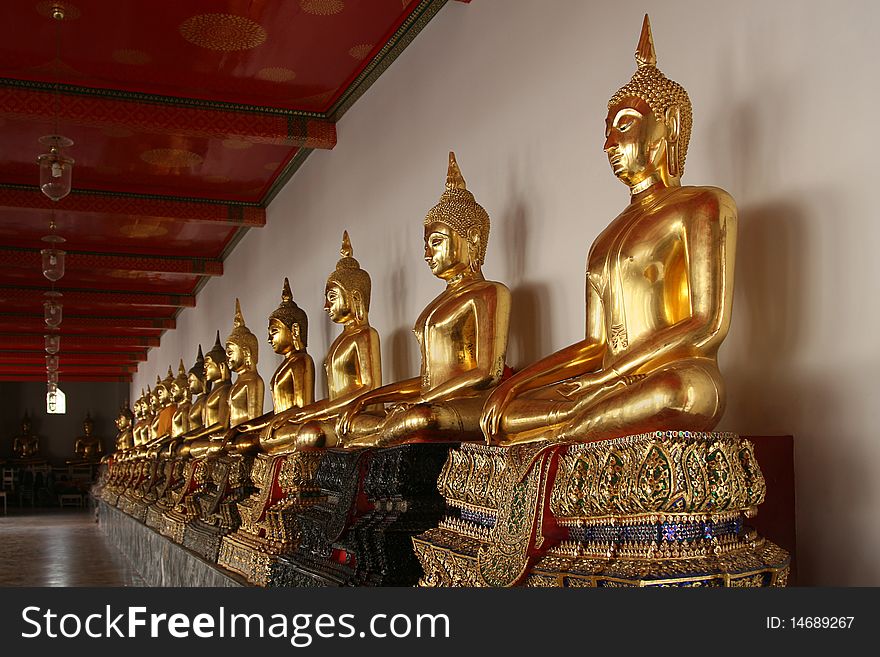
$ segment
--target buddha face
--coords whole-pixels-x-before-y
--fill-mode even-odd
[[[130,425],[130,420],[129,416],[125,413],[120,413],[116,420],[116,426],[119,431],[125,431]]]
[[[433,222],[425,227],[425,260],[434,275],[444,280],[449,280],[464,273],[468,268],[468,252],[466,240],[462,238],[446,224],[439,222]]]
[[[189,392],[195,395],[199,394],[203,391],[203,387],[201,379],[194,373],[189,373],[187,377],[188,386]]]
[[[83,429],[84,433],[86,436],[90,436],[93,430],[93,425],[92,421],[88,420],[86,420],[83,425]]]
[[[294,349],[294,344],[293,335],[291,329],[283,322],[276,318],[270,318],[268,326],[268,341],[275,353],[282,354],[288,353]]]
[[[347,322],[354,318],[354,313],[347,293],[338,283],[332,282],[328,282],[325,291],[325,300],[324,309],[327,313],[330,319],[335,323],[342,324]]]
[[[630,187],[637,185],[660,171],[666,164],[666,125],[655,116],[646,102],[638,98],[625,98],[610,108],[606,120],[606,137],[604,148],[615,176]]]
[[[169,400],[168,397],[168,389],[163,385],[156,388],[155,393],[156,401],[156,405],[161,408],[165,406]]]
[[[237,372],[246,364],[246,352],[241,346],[234,342],[228,341],[226,344],[226,352],[227,362],[230,369]]]
[[[219,380],[222,375],[219,364],[214,359],[211,355],[207,355],[204,360],[205,374],[207,380],[212,381]]]
[[[177,401],[181,400],[183,396],[183,392],[179,384],[175,381],[176,382],[172,383],[170,392],[172,400]]]

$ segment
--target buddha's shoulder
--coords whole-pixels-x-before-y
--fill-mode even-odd
[[[482,293],[509,294],[509,289],[502,283],[490,280],[478,280],[470,284],[467,289],[470,293]]]
[[[679,203],[686,201],[704,210],[717,209],[718,213],[727,213],[731,210],[735,212],[736,206],[733,197],[726,191],[718,187],[710,186],[682,186],[674,190],[670,197],[671,202]]]

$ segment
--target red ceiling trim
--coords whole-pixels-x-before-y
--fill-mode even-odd
[[[195,307],[196,300],[194,295],[175,295],[129,292],[115,291],[111,292],[85,289],[76,289],[70,290],[60,289],[63,294],[62,303],[151,306],[176,308],[181,307]],[[0,287],[0,303],[12,301],[42,301],[42,293],[47,291],[43,288],[23,287]]]
[[[160,134],[169,134],[200,138],[239,139],[254,143],[302,147],[314,149],[332,149],[336,144],[336,125],[323,120],[288,115],[199,108],[145,101],[118,100],[107,96],[99,98],[71,93],[60,105],[57,115],[62,122],[102,129],[122,128]],[[0,117],[13,120],[40,121],[55,121],[56,109],[52,92],[20,86],[34,83],[1,79],[0,84]],[[14,81],[17,86],[7,86]]]
[[[180,257],[164,257],[160,256],[108,254],[79,251],[66,251],[66,270],[124,270],[154,273],[194,274],[212,276],[221,276],[223,272],[223,262],[215,259]],[[9,247],[0,247],[0,267],[32,268],[39,271],[42,264],[42,257],[39,249],[32,249]]]
[[[130,383],[132,380],[132,375],[87,375],[73,374],[69,375],[59,376],[60,384],[71,382],[77,383],[81,382],[100,383],[104,382],[123,383]],[[15,375],[5,374],[0,371],[0,381],[33,382],[45,382],[46,378],[44,373],[43,376],[27,374]]]
[[[79,345],[92,345],[96,346],[109,345],[137,347],[158,347],[160,343],[160,337],[140,336],[100,336],[78,335],[63,336],[62,340],[67,338]],[[0,332],[0,346],[15,342],[19,344],[29,344],[33,342],[44,344],[43,334],[13,333]]]
[[[62,364],[69,366],[83,365],[136,366],[136,362],[126,357],[126,352],[119,352],[87,353],[71,351],[65,351],[59,354],[59,359]],[[44,368],[46,367],[45,358],[45,352],[29,351],[17,351],[10,354],[3,354],[3,365],[39,365]]]
[[[85,348],[70,348],[64,347],[63,352],[64,357],[89,358],[95,360],[104,358],[116,360],[123,363],[145,362],[148,357],[147,350],[137,351],[96,351]],[[14,350],[0,350],[0,358],[5,362],[36,362],[47,355],[44,349],[16,349]]]
[[[124,317],[89,315],[88,316],[64,314],[63,318],[65,327],[75,326],[80,327],[90,327],[95,326],[104,327],[109,325],[118,328],[169,329],[176,329],[176,318]],[[0,325],[7,321],[25,321],[29,320],[42,325],[44,316],[40,314],[0,313]]]
[[[57,211],[67,213],[97,215],[108,214],[138,217],[237,224],[254,227],[263,227],[267,221],[265,208],[231,203],[187,201],[145,196],[75,190],[59,202],[50,201],[37,187],[25,187],[0,184],[0,206],[24,210]]]

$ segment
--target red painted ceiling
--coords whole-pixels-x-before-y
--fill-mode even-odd
[[[334,148],[336,122],[447,0],[179,0],[175,2],[82,0],[6,0],[0,4],[0,380],[38,380],[45,377],[43,294],[53,286],[41,274],[39,249],[53,219],[68,251],[66,275],[53,287],[62,293],[60,380],[127,380],[183,307],[191,307],[206,277],[222,275],[222,261],[245,231],[265,225],[265,206],[313,148]],[[47,150],[37,139],[57,131],[75,142],[65,153],[75,159],[72,193],[57,203],[39,193],[37,155]],[[55,5],[64,9],[63,21],[51,17]]]

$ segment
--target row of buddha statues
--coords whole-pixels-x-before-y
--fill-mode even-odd
[[[75,438],[73,442],[73,457],[67,460],[67,465],[83,465],[96,463],[101,459],[104,452],[102,441],[94,432],[94,421],[88,411],[83,421],[83,433]],[[12,449],[13,463],[21,464],[47,461],[41,456],[40,437],[34,432],[31,418],[26,411],[22,419],[21,432],[12,438]]]
[[[511,297],[506,285],[485,279],[482,270],[489,239],[490,217],[467,188],[454,154],[450,153],[445,192],[424,219],[424,257],[431,271],[446,287],[425,308],[413,326],[422,353],[419,377],[382,385],[379,336],[369,323],[370,277],[354,257],[348,234],[344,234],[340,260],[326,284],[324,310],[343,329],[323,360],[330,396],[321,402],[314,399],[314,364],[307,350],[308,321],[285,278],[281,304],[268,318],[268,341],[283,360],[270,380],[274,412],[263,413],[263,381],[257,371],[258,339],[247,327],[237,300],[233,328],[223,345],[220,340],[187,371],[183,364],[135,402],[132,446],[139,449],[170,446],[194,456],[227,451],[289,451],[304,447],[363,447],[395,444],[427,431],[437,438],[448,432],[501,445],[537,440],[596,440],[652,429],[710,430],[724,411],[724,387],[715,356],[730,324],[736,239],[736,207],[728,193],[713,187],[681,186],[691,127],[691,105],[685,90],[658,70],[649,29],[645,29],[637,51],[637,73],[609,101],[604,148],[613,172],[630,190],[630,203],[593,242],[586,265],[586,338],[508,376],[505,364]]]
[[[282,360],[269,381],[273,410],[263,412],[264,382],[258,371],[259,339],[246,325],[240,304],[236,299],[233,328],[223,343],[218,330],[214,345],[187,370],[181,359],[176,377],[172,370],[119,415],[116,460],[141,462],[141,475],[128,474],[128,488],[140,486],[143,499],[166,500],[164,509],[184,509],[184,499],[207,477],[197,464],[256,456],[259,463],[275,463],[280,456],[383,448],[405,444],[478,443],[509,449],[532,444],[593,443],[623,436],[661,431],[711,432],[724,413],[725,391],[716,354],[729,329],[732,306],[737,218],[734,200],[720,188],[681,186],[692,122],[691,107],[686,91],[658,70],[647,16],[636,52],[637,72],[608,102],[604,149],[614,174],[629,189],[630,202],[591,245],[586,271],[586,326],[584,339],[513,372],[506,362],[512,296],[505,284],[484,278],[483,270],[490,234],[490,216],[469,191],[453,152],[449,154],[445,191],[424,218],[424,261],[444,287],[416,319],[413,330],[420,346],[419,376],[389,383],[382,381],[379,334],[370,324],[371,279],[354,255],[349,233],[343,233],[341,257],[326,282],[323,306],[331,321],[342,327],[323,360],[329,395],[315,400],[315,365],[308,351],[308,317],[294,300],[290,284],[285,278],[279,307],[268,317],[268,342]],[[245,515],[270,498],[277,498],[278,478],[267,475],[268,465],[254,472],[255,495],[237,507]],[[164,488],[149,497],[143,481],[162,481],[164,460]]]

